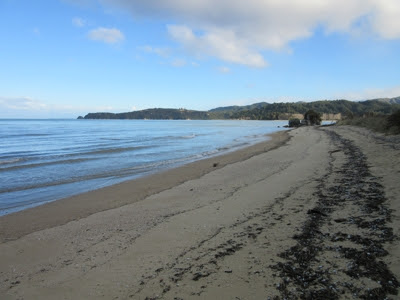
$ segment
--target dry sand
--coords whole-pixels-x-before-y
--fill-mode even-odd
[[[285,133],[276,133],[270,141],[230,154],[198,162],[159,174],[66,199],[0,218],[0,299],[275,299],[352,299],[356,298],[373,299],[395,298],[399,288],[400,268],[399,227],[400,217],[400,137],[387,137],[354,127],[304,127]]]

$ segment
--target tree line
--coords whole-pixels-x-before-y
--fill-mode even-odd
[[[386,115],[391,114],[400,109],[400,97],[397,98],[370,100],[358,102],[345,100],[329,100],[310,102],[276,103],[271,104],[267,103],[258,103],[246,106],[234,106],[217,108],[207,111],[199,111],[183,109],[172,109],[158,108],[122,113],[110,113],[104,112],[87,114],[83,119],[148,119],[171,120],[182,120],[187,119],[200,120],[223,119],[273,120],[288,119],[293,115],[300,114],[304,115],[307,111],[312,110],[316,111],[321,114],[341,114],[345,117],[349,117],[376,114],[382,114]]]

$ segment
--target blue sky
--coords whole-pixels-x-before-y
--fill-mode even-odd
[[[34,0],[0,0],[0,118],[68,118],[99,111],[121,112],[156,107],[206,110],[220,106],[241,105],[264,101],[271,103],[343,98],[353,100],[400,96],[400,2],[396,0],[228,0]]]

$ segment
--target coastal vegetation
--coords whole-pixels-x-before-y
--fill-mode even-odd
[[[349,116],[339,121],[338,121],[337,125],[351,125],[356,126],[363,127],[379,132],[387,134],[400,134],[400,109],[391,114],[387,115],[379,113],[372,113],[366,114],[362,116]]]
[[[306,112],[304,116],[304,120],[307,125],[320,125],[321,123],[321,115],[317,112],[313,110],[310,110]]]
[[[322,118],[321,114],[313,110],[309,110],[304,114],[304,118],[305,119],[301,120],[297,118],[293,118],[289,119],[288,127],[298,127],[306,125],[308,126],[321,125]]]
[[[400,97],[395,98],[377,99],[357,102],[345,100],[329,100],[309,102],[275,103],[271,104],[263,102],[245,106],[237,106],[221,107],[205,111],[188,110],[183,108],[179,109],[156,108],[122,113],[112,113],[104,112],[87,114],[83,119],[166,119],[179,120],[186,119],[201,120],[224,119],[263,120],[286,120],[294,118],[303,119],[306,112],[312,110],[320,113],[322,119],[338,120],[360,117],[370,114],[375,114],[389,115],[400,109]]]
[[[293,118],[289,119],[289,122],[288,127],[299,127],[301,124],[301,120],[297,118]]]

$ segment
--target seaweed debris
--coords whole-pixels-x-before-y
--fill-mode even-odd
[[[283,299],[338,299],[343,297],[365,299],[390,299],[388,295],[397,295],[400,283],[382,259],[388,254],[384,246],[395,239],[392,228],[388,227],[392,212],[383,204],[386,200],[383,188],[378,179],[371,174],[368,167],[366,156],[350,141],[331,131],[326,131],[339,151],[331,151],[330,173],[320,180],[316,194],[318,201],[315,207],[307,212],[308,217],[303,226],[300,234],[294,236],[297,242],[295,246],[280,253],[282,261],[271,267],[278,272],[281,280],[277,287]],[[334,155],[344,155],[344,162],[339,169],[332,163],[335,159]]]

